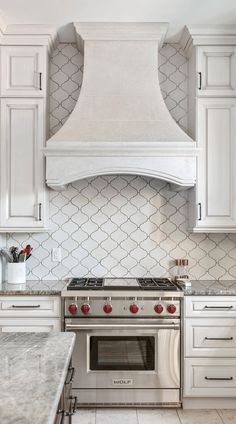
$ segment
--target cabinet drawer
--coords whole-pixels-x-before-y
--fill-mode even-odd
[[[57,331],[55,332],[61,331],[61,323],[59,318],[35,318],[31,319],[27,318],[0,318],[0,332],[48,332]]]
[[[190,296],[185,298],[185,317],[198,317],[202,318],[207,317],[213,317],[217,318],[222,317],[236,317],[236,297],[234,296]]]
[[[234,319],[216,318],[212,319],[209,318],[205,319],[189,319],[185,320],[185,357],[236,357],[236,320]]]
[[[236,359],[227,359],[205,358],[187,358],[185,362],[184,391],[184,396],[201,397],[201,396],[214,397],[232,397],[236,395]]]
[[[0,317],[60,317],[61,313],[61,303],[59,297],[27,296],[20,296],[16,297],[12,296],[0,297]]]

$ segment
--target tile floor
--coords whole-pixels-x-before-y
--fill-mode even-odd
[[[236,424],[236,410],[193,410],[157,409],[119,409],[114,408],[110,409],[80,409],[73,418],[73,424]]]

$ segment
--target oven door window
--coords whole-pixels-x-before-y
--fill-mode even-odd
[[[155,336],[142,337],[122,336],[117,337],[99,336],[90,336],[90,370],[155,370]]]

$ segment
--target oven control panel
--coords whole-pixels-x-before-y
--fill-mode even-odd
[[[69,298],[65,299],[65,316],[78,316],[82,317],[91,316],[106,317],[104,316],[129,317],[134,316],[145,317],[180,317],[180,300],[173,298],[150,298],[146,299],[141,297],[134,298],[130,297],[124,298],[88,297],[76,297],[74,298]]]

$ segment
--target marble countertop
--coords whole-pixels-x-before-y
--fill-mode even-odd
[[[200,280],[196,281],[191,281],[191,287],[188,287],[183,289],[185,297],[187,295],[192,295],[190,296],[197,295],[201,296],[212,295],[210,296],[219,295],[236,295],[236,281],[234,280],[227,280],[223,281],[213,280]]]
[[[0,361],[1,365],[0,370],[0,420],[1,424],[53,424],[56,414],[58,405],[63,388],[75,340],[75,333],[0,333]]]
[[[59,280],[55,281],[51,280],[28,280],[25,284],[21,284],[13,285],[15,284],[4,283],[0,284],[0,296],[3,295],[44,295],[48,296],[53,295],[53,296],[58,295],[60,296],[62,291],[67,284],[65,280]]]

